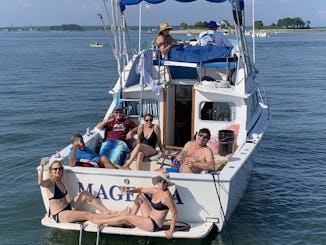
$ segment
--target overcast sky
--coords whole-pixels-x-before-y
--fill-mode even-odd
[[[43,26],[67,24],[90,25],[102,25],[96,14],[101,13],[104,18],[105,12],[102,0],[0,0],[0,27],[40,25]],[[152,5],[146,8],[144,3],[143,14],[143,25],[158,25],[165,20],[172,25],[178,25],[183,22],[189,24],[193,24],[198,21],[221,20],[225,19],[232,22],[230,13],[226,3],[220,4],[221,8],[217,8],[212,4],[202,0],[192,3],[181,4],[171,0],[166,3],[157,5]],[[300,17],[305,21],[310,20],[312,27],[326,27],[326,0],[255,0],[255,19],[263,21],[264,25],[270,25],[280,19],[287,17],[293,18]],[[138,24],[138,7],[128,7],[127,11],[128,25],[130,26]],[[253,0],[245,0],[247,25],[251,25],[252,15],[252,4]],[[185,9],[181,10],[182,5]]]

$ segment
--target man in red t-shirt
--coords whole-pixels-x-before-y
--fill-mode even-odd
[[[100,156],[106,155],[112,164],[115,164],[116,168],[121,168],[124,162],[126,157],[126,153],[130,152],[130,148],[126,143],[131,141],[134,133],[137,131],[137,125],[131,120],[125,117],[122,106],[117,106],[114,111],[113,117],[110,117],[109,120],[98,123],[96,127],[99,129],[106,129],[105,141],[102,145],[100,151]]]

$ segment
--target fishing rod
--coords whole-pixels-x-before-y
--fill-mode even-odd
[[[102,16],[101,13],[98,13],[97,15],[100,19],[102,23],[102,25],[105,31],[108,32],[109,32],[109,31],[106,25],[105,24]],[[110,45],[113,50],[114,48],[114,47],[110,39],[108,39]]]

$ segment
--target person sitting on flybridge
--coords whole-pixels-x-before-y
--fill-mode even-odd
[[[208,24],[208,30],[200,33],[199,36],[199,44],[202,46],[211,45],[223,47],[231,49],[231,56],[235,61],[237,60],[237,56],[234,49],[232,43],[220,32],[216,29],[220,26],[215,22],[217,21],[210,21]],[[236,69],[231,69],[231,71],[227,79],[230,83],[232,85],[234,85],[232,79],[234,72],[235,74]]]
[[[162,24],[161,22],[159,34],[155,41],[156,44],[158,45],[159,49],[163,56],[167,55],[171,48],[172,47],[176,45],[178,45],[177,40],[176,40],[168,33],[173,29],[167,22],[163,22]]]
[[[200,33],[199,36],[199,43],[201,46],[210,45],[221,46],[229,48],[232,48],[233,46],[231,42],[220,32],[217,31],[218,26],[220,26],[215,22],[217,21],[210,21],[208,24],[208,30]]]

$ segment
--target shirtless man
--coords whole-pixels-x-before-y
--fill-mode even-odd
[[[179,170],[180,173],[199,173],[203,170],[208,171],[213,171],[215,166],[214,165],[214,160],[212,151],[207,145],[207,143],[210,138],[210,131],[206,128],[201,128],[198,133],[195,141],[190,141],[186,143],[182,150],[183,154],[176,155],[176,159],[182,163]]]

